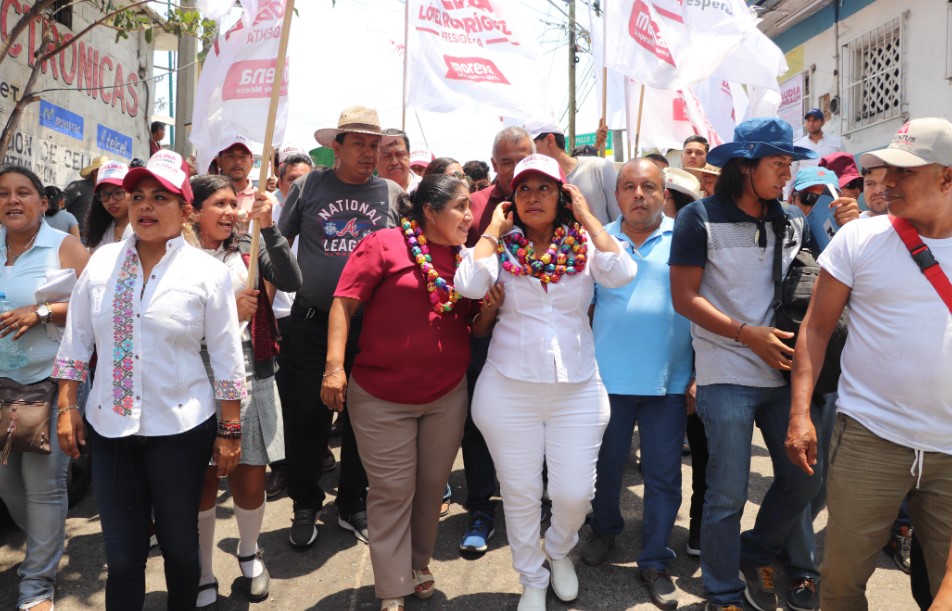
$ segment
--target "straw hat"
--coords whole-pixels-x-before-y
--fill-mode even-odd
[[[685,170],[668,167],[664,171],[665,188],[683,193],[691,197],[696,201],[702,197],[700,190],[700,182],[695,176]]]
[[[85,167],[80,170],[80,174],[81,178],[85,179],[89,177],[93,172],[97,170],[103,165],[109,161],[109,158],[106,156],[100,156],[93,159],[90,165]]]
[[[316,140],[323,146],[331,147],[337,136],[342,133],[358,133],[382,136],[381,124],[376,110],[361,106],[353,106],[341,111],[337,128],[326,128],[317,130],[314,135]]]

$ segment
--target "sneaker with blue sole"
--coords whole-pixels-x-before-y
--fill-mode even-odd
[[[494,533],[494,522],[493,518],[486,514],[481,512],[473,512],[471,515],[471,520],[460,542],[459,548],[461,552],[476,553],[485,553],[488,548],[488,542]]]

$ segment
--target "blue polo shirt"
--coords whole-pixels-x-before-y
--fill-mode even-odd
[[[664,217],[659,228],[637,250],[622,230],[620,218],[606,226],[606,232],[629,244],[626,252],[638,263],[638,273],[633,281],[619,288],[608,288],[595,283],[595,310],[593,324],[596,357],[603,383],[610,394],[655,396],[684,393],[693,371],[692,341],[689,321],[674,311],[671,298],[668,262],[674,224],[672,219]]]

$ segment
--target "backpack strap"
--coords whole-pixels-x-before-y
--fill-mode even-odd
[[[772,226],[775,237],[775,244],[773,262],[772,277],[774,284],[774,298],[771,304],[771,309],[775,310],[779,309],[783,302],[783,287],[782,258],[783,244],[786,237],[786,228],[790,219],[785,213],[782,218],[776,219],[772,222]]]
[[[952,314],[952,283],[935,258],[916,230],[907,219],[889,215],[889,219],[893,227],[910,253],[915,262],[937,292]]]

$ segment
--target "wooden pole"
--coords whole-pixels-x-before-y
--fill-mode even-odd
[[[404,46],[403,82],[402,85],[402,101],[401,124],[401,130],[406,132],[406,110],[408,70],[408,49],[409,27],[409,0],[405,1],[405,23]]]
[[[640,90],[638,111],[637,118],[634,154],[637,155],[639,151],[640,141],[640,132],[643,112],[643,108],[645,93],[645,85],[641,84]]]
[[[576,126],[576,33],[575,6],[575,0],[569,0],[568,43],[568,76],[569,80],[568,123],[567,146],[569,154],[575,146]]]
[[[294,0],[286,0],[285,11],[275,68],[275,77],[273,82],[262,152],[258,186],[258,194],[264,194],[273,153],[274,124],[276,120],[277,109],[284,80],[284,75],[291,22],[294,12]],[[251,232],[252,242],[249,263],[247,288],[256,288],[258,277],[258,255],[260,248],[260,222],[256,219],[252,222]]]
[[[608,76],[607,63],[607,16],[603,2],[602,11],[602,57],[603,61],[602,74],[602,91],[601,126],[607,126],[607,80]],[[600,148],[599,156],[605,157],[607,142],[607,136],[605,141]]]

